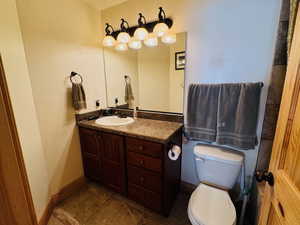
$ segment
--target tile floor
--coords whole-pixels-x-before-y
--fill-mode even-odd
[[[136,203],[97,184],[91,183],[79,193],[74,195],[57,206],[52,215],[48,224],[49,225],[190,225],[186,212],[189,198],[189,196],[185,194],[179,194],[169,217],[164,217]]]

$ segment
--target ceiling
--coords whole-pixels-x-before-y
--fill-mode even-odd
[[[127,1],[128,0],[83,0],[92,6],[93,7],[99,10],[101,10],[112,7],[113,6],[114,6]]]

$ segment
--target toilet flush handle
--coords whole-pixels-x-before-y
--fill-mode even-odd
[[[196,157],[195,160],[198,161],[204,162],[206,160],[203,158]]]

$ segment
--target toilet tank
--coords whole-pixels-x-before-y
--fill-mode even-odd
[[[240,173],[243,162],[243,155],[237,152],[222,149],[218,147],[207,146],[203,145],[198,145],[194,147],[194,155],[196,167],[196,171],[200,182],[209,184],[217,186],[223,188],[227,190],[231,189],[234,185]]]

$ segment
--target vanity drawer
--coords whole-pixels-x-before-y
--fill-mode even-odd
[[[127,158],[128,164],[139,167],[151,170],[157,172],[161,172],[162,168],[162,162],[160,159],[154,158],[140,154],[133,152],[128,151],[127,154]]]
[[[154,157],[159,158],[161,158],[163,150],[163,145],[158,143],[151,142],[129,137],[126,138],[126,143],[127,151],[131,151],[140,153]]]
[[[136,201],[141,203],[146,206],[156,211],[161,211],[161,196],[151,191],[146,190],[143,188],[139,186],[129,183],[128,184],[128,197]]]
[[[160,174],[159,174],[141,169],[133,166],[128,166],[128,181],[137,185],[143,186],[145,188],[155,192],[161,192],[161,178]]]

